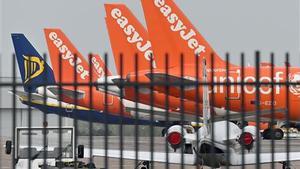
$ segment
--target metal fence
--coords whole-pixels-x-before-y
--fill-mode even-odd
[[[237,57],[226,54],[224,65],[216,64],[214,54],[207,58],[195,57],[195,63],[187,65],[183,54],[179,58],[177,67],[169,67],[170,60],[175,58],[166,54],[165,59],[165,69],[153,69],[151,59],[148,70],[141,70],[138,63],[139,55],[135,56],[133,60],[124,60],[120,53],[120,76],[104,76],[97,80],[93,79],[93,66],[89,67],[89,82],[81,82],[77,75],[81,70],[78,64],[74,64],[73,72],[69,72],[74,82],[63,82],[65,68],[60,66],[59,71],[59,76],[55,78],[56,82],[52,84],[47,83],[47,76],[41,81],[27,85],[27,91],[21,93],[19,88],[35,78],[37,66],[33,57],[29,57],[22,84],[16,81],[17,73],[17,60],[13,55],[12,82],[2,82],[0,87],[10,87],[12,93],[16,94],[12,98],[11,117],[12,139],[6,143],[6,153],[11,155],[11,168],[17,168],[23,165],[29,168],[35,167],[37,159],[41,168],[50,168],[51,164],[59,168],[69,167],[79,168],[83,167],[94,168],[94,164],[99,168],[200,168],[204,166],[211,168],[217,168],[221,166],[225,168],[245,168],[249,165],[256,168],[285,168],[298,166],[296,161],[300,159],[299,140],[297,140],[297,131],[291,128],[297,128],[300,87],[299,89],[300,69],[290,66],[288,52],[285,57],[286,61],[285,66],[275,66],[275,56],[271,53],[269,63],[260,61],[260,52],[255,52],[255,66],[246,66],[244,53]],[[18,101],[27,106],[27,128],[16,127]],[[43,126],[32,126],[32,109],[40,109],[43,113]],[[133,72],[125,76],[122,67],[129,62],[137,63]],[[70,132],[65,132],[68,128],[62,124],[63,116],[74,119]],[[48,126],[48,114],[57,114],[58,126]],[[230,60],[240,60],[240,64],[236,65],[232,64]],[[107,66],[109,56],[104,54],[104,62]],[[100,125],[104,127],[97,133],[94,128]],[[79,121],[86,121],[89,125],[79,125]],[[107,75],[109,70],[104,67],[103,72]],[[45,63],[50,59],[44,54]],[[75,53],[74,63],[77,63],[77,57]],[[109,128],[114,125],[113,134]],[[64,60],[60,59],[59,65],[63,64]],[[268,127],[262,127],[265,122]],[[68,144],[69,135],[72,138]],[[89,65],[93,64],[89,58]],[[127,160],[133,160],[132,164]]]

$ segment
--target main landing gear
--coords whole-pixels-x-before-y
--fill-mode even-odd
[[[281,162],[282,166],[282,169],[291,169],[291,167],[289,167],[288,162]]]
[[[148,161],[142,161],[140,162],[139,162],[135,169],[150,169],[150,164],[152,164]]]
[[[284,135],[283,129],[282,131],[280,128],[275,128],[273,129],[269,128],[265,130],[264,130],[262,134],[262,137],[267,140],[272,140],[270,139],[279,140],[283,139]]]

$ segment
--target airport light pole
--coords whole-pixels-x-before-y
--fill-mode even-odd
[[[0,41],[0,62],[1,64],[3,49],[3,41],[2,43],[3,37],[3,25],[4,27],[3,20],[3,1],[1,0],[0,3],[0,38],[1,36]]]

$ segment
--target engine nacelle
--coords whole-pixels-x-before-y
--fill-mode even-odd
[[[247,126],[243,128],[243,133],[240,135],[239,142],[241,145],[242,146],[249,151],[253,148],[254,144],[254,142],[258,140],[259,138],[260,140],[260,132],[256,133],[257,129],[255,126]]]
[[[181,126],[179,125],[175,125],[171,127],[170,127],[167,132],[166,137],[167,141],[172,148],[176,151],[176,149],[180,148],[181,147],[183,142],[184,142],[183,137],[183,130]]]
[[[256,132],[257,128],[258,127],[252,126],[247,126],[243,128],[243,131],[246,132],[251,133],[253,137],[254,141],[255,140],[260,138],[260,132],[258,133]]]
[[[196,139],[195,131],[193,127],[189,125],[183,125],[185,126],[178,125],[174,125],[167,129],[166,137],[167,141],[171,148],[175,149],[173,150],[175,151],[180,148],[184,148],[184,152],[191,153],[193,144]]]

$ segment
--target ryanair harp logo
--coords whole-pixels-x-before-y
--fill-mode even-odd
[[[44,70],[44,61],[39,58],[35,56],[27,56],[23,55],[24,59],[25,78],[25,82],[26,84],[29,80],[33,79],[41,74]]]

